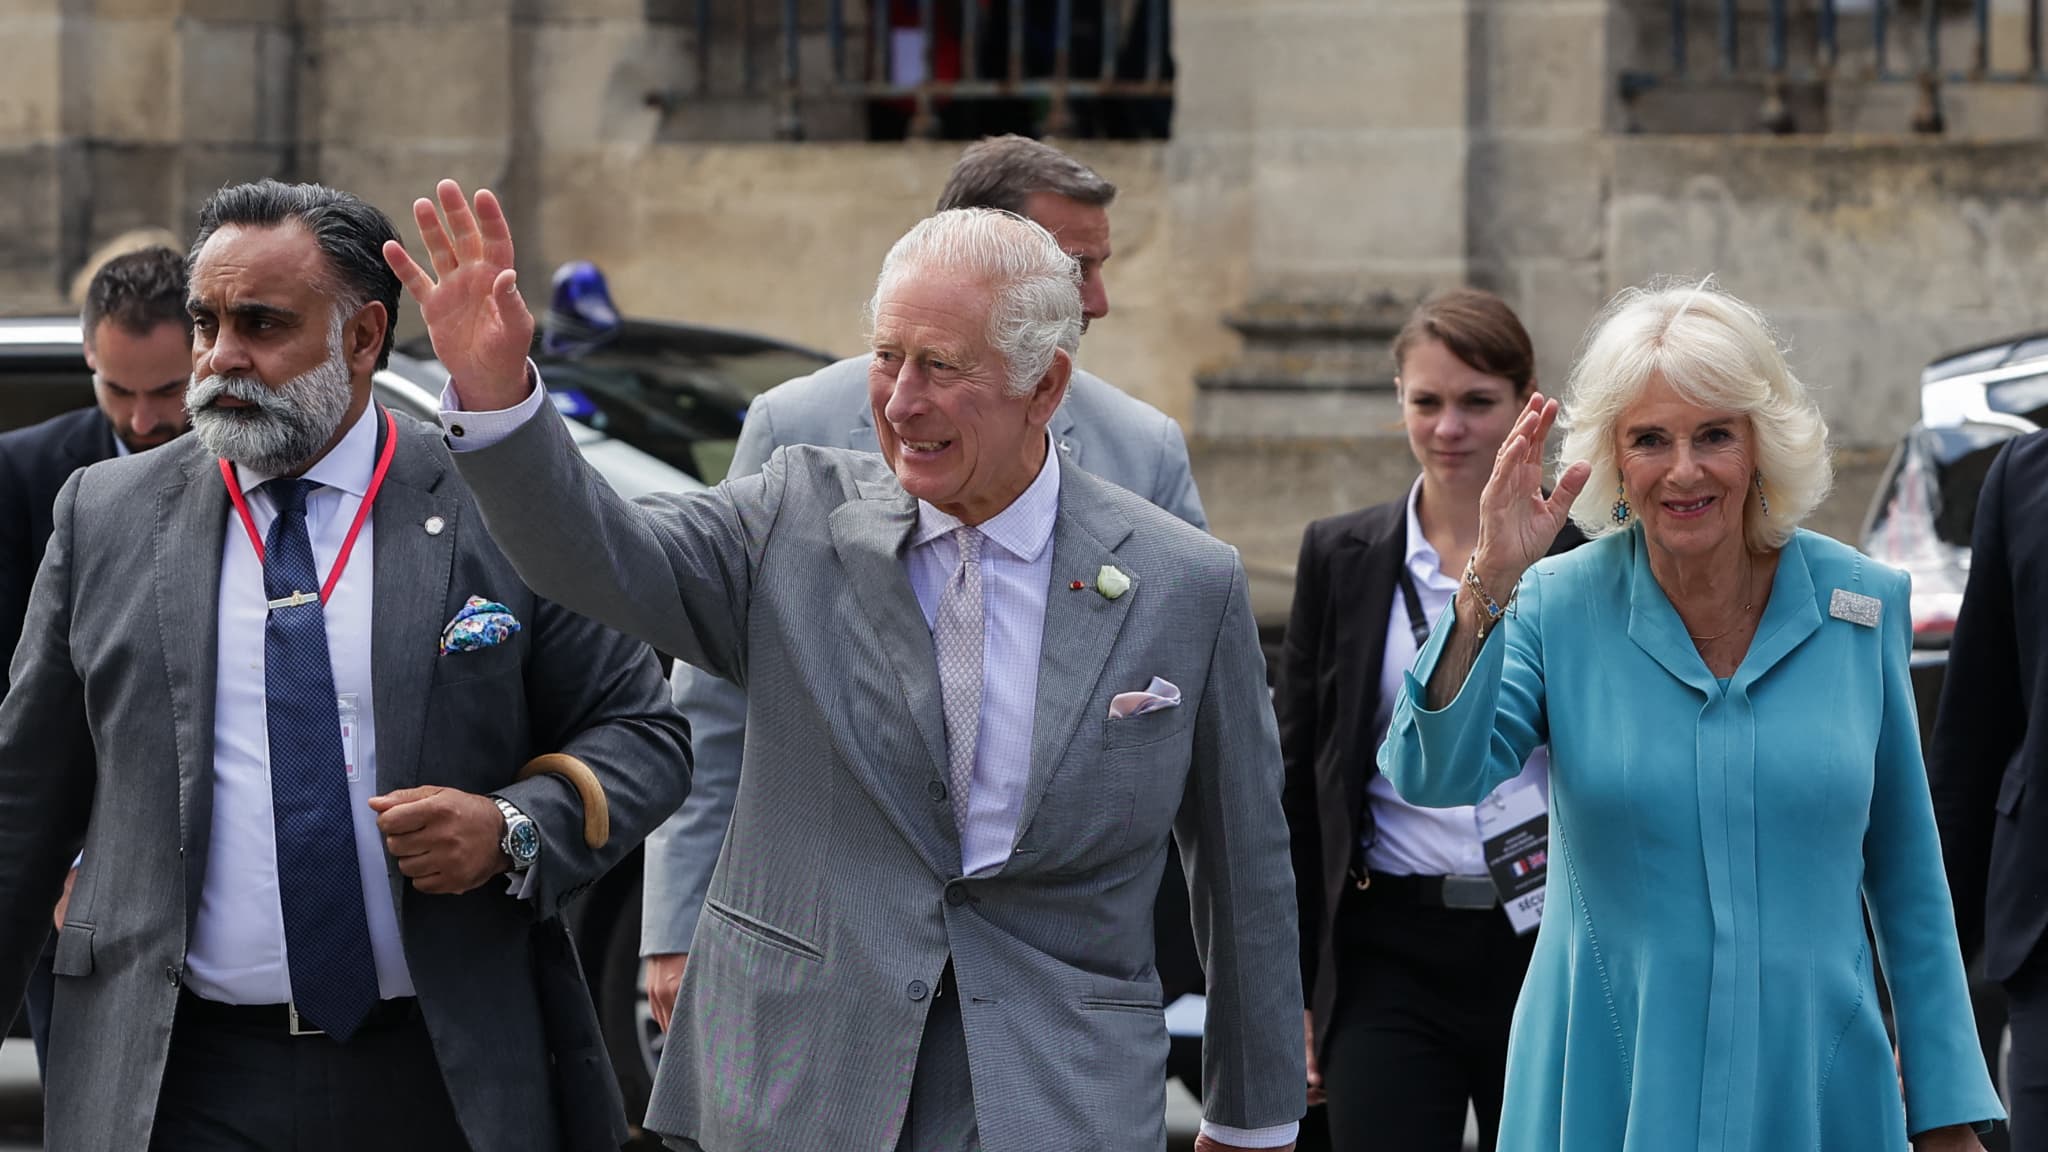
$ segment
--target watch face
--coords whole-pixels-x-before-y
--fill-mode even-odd
[[[531,822],[521,821],[509,830],[510,854],[516,862],[528,863],[537,858],[540,850],[540,842],[536,828]]]

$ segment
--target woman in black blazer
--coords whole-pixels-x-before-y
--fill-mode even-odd
[[[1495,1146],[1510,1020],[1535,936],[1516,931],[1490,877],[1475,809],[1418,809],[1403,802],[1374,766],[1395,691],[1435,618],[1456,591],[1479,530],[1479,500],[1497,453],[1536,383],[1533,349],[1525,328],[1504,302],[1489,293],[1463,288],[1430,298],[1410,316],[1394,343],[1397,393],[1409,442],[1422,473],[1405,498],[1312,523],[1305,532],[1276,689],[1297,889],[1312,1103],[1326,1098],[1331,1144],[1338,1151],[1459,1152],[1469,1103],[1479,1116],[1482,1150]],[[1542,752],[1490,801],[1526,788],[1547,795],[1547,772]]]

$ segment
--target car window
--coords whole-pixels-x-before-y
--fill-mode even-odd
[[[777,349],[742,352],[698,353],[679,348],[644,345],[603,348],[573,360],[539,357],[535,359],[564,414],[666,461],[710,484],[720,481],[728,471],[745,412],[754,397],[788,379],[814,372],[824,361],[802,353]]]
[[[1986,386],[1986,403],[1993,411],[2021,416],[2039,426],[2048,426],[2048,372],[2037,375],[2001,381]]]
[[[832,362],[832,357],[741,332],[643,321],[628,321],[599,347],[570,354],[549,353],[537,338],[533,357],[556,407],[568,418],[642,451],[709,485],[726,476],[745,414],[753,398],[784,381],[809,374]],[[424,337],[413,339],[400,347],[431,373],[441,372]],[[437,392],[446,375],[422,383]],[[413,371],[401,369],[408,378],[421,379]]]
[[[1961,547],[1970,546],[1978,496],[1990,466],[2005,443],[2017,433],[2001,425],[1968,423],[1954,427],[1924,430],[1929,439],[1929,460],[1935,497],[1932,510],[1936,535],[1945,543]]]
[[[0,356],[0,432],[35,424],[64,412],[94,404],[90,375],[80,353],[72,356]]]

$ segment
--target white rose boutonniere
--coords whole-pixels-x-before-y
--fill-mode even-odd
[[[1096,590],[1106,599],[1115,600],[1124,595],[1131,587],[1130,577],[1113,565],[1104,565],[1099,569],[1096,580]]]

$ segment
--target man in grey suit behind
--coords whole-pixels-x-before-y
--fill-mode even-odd
[[[533,595],[490,539],[437,431],[372,405],[371,377],[388,355],[399,288],[379,252],[394,231],[379,211],[344,192],[267,181],[222,189],[204,207],[191,270],[193,434],[154,452],[92,465],[63,486],[0,720],[0,1005],[16,1003],[68,865],[83,843],[85,856],[58,939],[46,1126],[52,1152],[614,1150],[628,1136],[621,1103],[559,910],[683,798],[688,741],[649,649]],[[514,779],[540,753],[567,774]],[[587,823],[603,804],[609,840]]]
[[[736,684],[681,663],[672,674],[676,702],[692,725],[696,764],[691,799],[646,841],[641,952],[648,957],[648,993],[657,1022],[666,1027],[732,814],[740,776],[747,696]],[[1108,210],[1117,188],[1091,169],[1047,144],[1017,136],[1000,136],[968,146],[951,173],[936,209],[992,208],[1015,212],[1044,226],[1081,267],[1083,331],[1110,311],[1103,269],[1111,254]],[[1049,430],[1064,459],[1143,498],[1198,528],[1207,527],[1178,424],[1155,408],[1076,367]],[[728,475],[733,479],[758,472],[777,449],[801,444],[879,451],[874,415],[868,401],[869,355],[844,360],[764,393],[751,404]],[[1200,973],[1191,969],[1187,896],[1174,867],[1168,866],[1156,907],[1156,937],[1167,1001],[1200,988]]]
[[[510,230],[496,198],[446,182],[415,210],[439,279],[386,245],[452,375],[442,416],[494,536],[534,587],[748,689],[748,737],[726,868],[715,876],[645,1123],[680,1148],[727,1152],[1163,1150],[1167,1037],[1152,958],[1151,909],[1172,834],[1183,851],[1210,986],[1201,1149],[1291,1148],[1305,1096],[1298,955],[1278,744],[1242,568],[1232,549],[1062,459],[1046,430],[1066,391],[1082,315],[1075,263],[1039,225],[988,210],[945,211],[919,224],[893,248],[877,281],[869,389],[882,453],[798,446],[775,454],[761,472],[706,492],[622,501],[584,467],[524,359],[533,324],[515,292]]]

